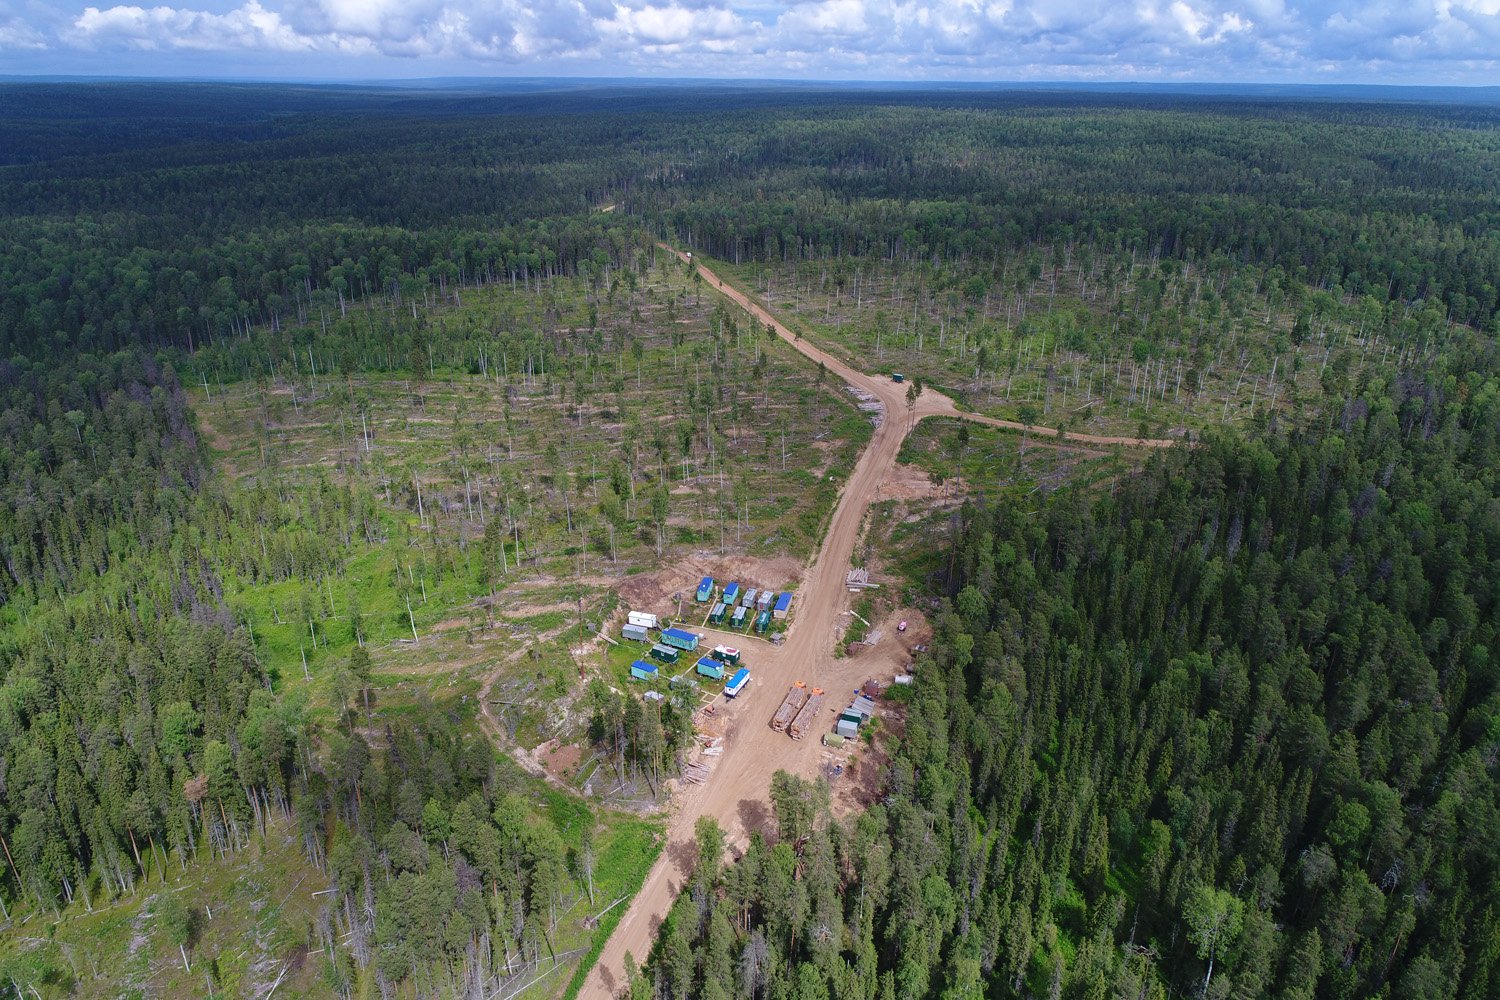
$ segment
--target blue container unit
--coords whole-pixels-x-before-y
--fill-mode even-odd
[[[725,664],[710,656],[706,656],[697,661],[696,672],[713,680],[721,680],[725,672]]]
[[[726,605],[731,607],[737,604],[741,591],[740,585],[736,582],[731,582],[724,587],[721,599]]]
[[[728,698],[733,698],[740,694],[749,682],[750,674],[749,669],[742,667],[731,677],[725,688],[725,693]]]
[[[656,664],[641,660],[636,660],[631,664],[630,673],[633,680],[654,680],[658,675],[658,668]]]
[[[714,580],[710,577],[706,577],[701,580],[698,588],[696,592],[695,598],[698,603],[706,603],[713,597],[714,589]]]
[[[785,619],[788,615],[793,596],[791,592],[783,592],[777,598],[774,605],[773,615],[777,620]]]

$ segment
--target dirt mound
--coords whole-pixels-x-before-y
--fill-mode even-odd
[[[932,478],[927,471],[915,465],[896,463],[879,485],[875,500],[934,500],[945,499],[955,504],[963,498],[964,488],[961,480],[951,480],[940,487]]]

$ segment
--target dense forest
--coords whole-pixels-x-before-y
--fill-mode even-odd
[[[806,284],[869,274],[894,295],[919,286],[927,315],[895,323],[903,344],[995,297],[982,338],[965,331],[951,368],[994,396],[999,371],[1044,370],[1022,412],[1049,419],[1058,339],[1136,393],[1131,357],[1168,398],[1164,347],[1242,378],[1259,335],[1302,374],[1286,412],[1248,389],[1250,419],[1100,484],[966,505],[938,573],[946,589],[931,654],[921,659],[882,803],[850,821],[832,819],[824,786],[777,780],[777,833],[721,866],[722,833],[703,825],[698,866],[634,987],[642,997],[1082,997],[1483,998],[1500,990],[1500,685],[1494,581],[1500,552],[1500,379],[1491,338],[1500,306],[1499,111],[1475,107],[1095,94],[607,90],[551,95],[301,88],[0,85],[0,915],[9,928],[148,895],[194,864],[232,859],[272,828],[289,830],[331,891],[296,946],[314,954],[319,996],[472,996],[557,958],[560,922],[605,882],[629,896],[650,827],[526,785],[458,700],[428,688],[381,703],[350,565],[382,544],[399,553],[379,567],[383,638],[417,628],[413,602],[470,599],[497,578],[667,549],[674,488],[715,479],[677,543],[723,546],[763,497],[724,484],[725,457],[754,437],[762,491],[800,491],[790,538],[812,543],[837,493],[829,477],[787,467],[787,422],[817,423],[837,472],[869,428],[850,405],[793,408],[839,390],[764,346],[775,338],[703,296],[695,271],[664,278],[660,239]],[[430,379],[487,379],[498,401],[483,442],[454,427],[442,494],[426,494],[415,466],[371,471],[367,375],[399,378],[405,426],[451,420],[427,409]],[[582,689],[587,745],[623,782],[671,778],[692,733],[683,701],[645,702],[597,682]],[[228,409],[226,383],[260,410],[252,473],[215,456],[193,398]],[[278,449],[272,431],[286,402],[338,427],[338,452],[324,461]],[[57,956],[45,969],[0,963],[0,990],[69,992],[86,978]],[[203,928],[166,900],[157,913],[186,967]],[[1331,328],[1357,363],[1303,367],[1300,347]],[[1257,313],[1225,359],[1212,339],[1222,300],[1229,316]],[[279,631],[269,638],[243,596],[260,588]],[[670,400],[653,399],[652,365],[683,383]],[[628,445],[615,457],[600,442],[617,419]],[[1060,277],[1072,311],[1051,313]],[[891,338],[877,312],[860,331]]]
[[[678,93],[613,93],[529,101],[508,97],[281,93],[256,109],[254,89],[226,87],[193,93],[141,84],[101,88],[69,106],[69,90],[38,85],[7,87],[0,100],[15,151],[0,177],[4,348],[57,342],[112,349],[131,343],[191,346],[373,289],[413,293],[446,283],[598,269],[610,259],[619,221],[587,213],[601,205],[725,259],[877,255],[996,260],[1040,244],[1073,243],[1188,259],[1218,256],[1282,271],[1305,284],[1404,301],[1430,298],[1457,321],[1487,325],[1497,307],[1496,110],[1488,106],[1446,108],[1049,94],[786,96],[777,104],[732,93],[690,101]],[[150,144],[121,150],[117,135],[153,115],[175,122]],[[217,101],[225,105],[224,135],[203,115]]]
[[[1229,434],[1166,455],[1104,497],[1063,490],[1035,517],[1022,500],[968,508],[951,560],[952,576],[931,653],[922,659],[884,803],[846,825],[828,817],[826,790],[786,777],[774,801],[777,831],[724,870],[705,864],[678,902],[638,995],[807,998],[933,996],[1396,998],[1493,997],[1500,972],[1500,784],[1500,661],[1493,581],[1500,549],[1496,502],[1500,391],[1493,346],[1477,340],[1452,365],[1344,386],[1345,397],[1309,423],[1251,439]],[[704,858],[723,840],[711,823],[699,833]]]

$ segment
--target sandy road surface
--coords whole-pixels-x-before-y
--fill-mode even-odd
[[[716,818],[734,848],[741,848],[755,829],[770,830],[769,784],[777,769],[812,778],[819,768],[821,725],[800,742],[769,728],[769,720],[791,683],[798,680],[827,690],[827,730],[850,692],[870,672],[860,659],[835,659],[834,641],[849,603],[844,581],[865,513],[895,461],[906,435],[926,416],[947,416],[1054,437],[1058,432],[960,412],[949,397],[928,389],[908,408],[905,385],[857,372],[835,357],[800,338],[737,289],[723,284],[701,261],[698,266],[707,285],[741,307],[810,359],[822,362],[833,375],[879,399],[885,409],[884,417],[845,483],[823,542],[798,591],[795,618],[780,648],[756,642],[745,653],[753,677],[748,691],[725,708],[727,727],[724,750],[706,784],[686,786],[677,793],[668,827],[668,844],[610,938],[580,995],[591,1000],[605,1000],[624,988],[623,971],[626,952],[643,962],[651,947],[656,930],[692,870],[696,852],[694,824],[701,815]],[[1068,434],[1067,440],[1088,444],[1163,447],[1175,442]]]

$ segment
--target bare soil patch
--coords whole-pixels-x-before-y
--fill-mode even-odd
[[[732,581],[739,582],[743,588],[793,589],[800,581],[804,571],[801,562],[789,556],[766,558],[728,554],[700,554],[677,560],[660,570],[629,576],[619,584],[617,590],[623,600],[631,609],[663,614],[676,614],[675,594],[683,594],[684,608],[692,601],[699,582],[704,576],[711,576],[720,584]]]

